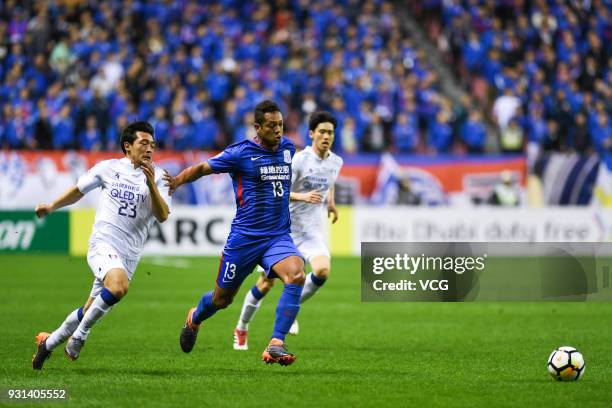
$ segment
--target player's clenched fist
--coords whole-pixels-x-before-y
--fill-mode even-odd
[[[46,204],[41,204],[36,206],[35,211],[36,214],[38,218],[42,218],[52,212],[52,209],[50,205]]]

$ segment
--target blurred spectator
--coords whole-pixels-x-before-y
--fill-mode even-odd
[[[122,114],[125,109],[117,109],[116,111],[112,111],[108,99],[104,98],[100,92],[94,92],[90,101],[85,106],[84,110],[86,115],[91,115],[96,117],[96,121],[100,127],[102,133],[106,132],[108,135],[108,130],[116,119],[118,117]],[[114,136],[111,140],[115,142]],[[122,128],[118,126],[114,126],[117,128]],[[110,120],[112,116],[113,120]],[[107,137],[107,142],[109,141]]]
[[[557,122],[551,119],[547,120],[547,128],[546,132],[548,137],[546,141],[545,147],[549,150],[560,150],[562,142],[560,136],[559,126]]]
[[[509,122],[507,126],[501,130],[500,139],[500,145],[503,152],[508,153],[516,153],[522,151],[523,147],[524,139],[524,135],[522,127],[520,126],[517,118],[512,118]]]
[[[188,116],[186,113],[181,112],[174,116],[172,126],[170,130],[170,147],[177,150],[184,150],[193,148],[193,129]]]
[[[5,132],[5,136],[9,147],[17,149],[22,148],[31,148],[34,144],[32,135],[33,125],[33,117],[29,115],[22,105],[17,105],[12,109],[8,109],[7,113],[9,118]]]
[[[436,116],[430,127],[429,134],[428,146],[430,150],[436,153],[443,153],[448,151],[452,142],[452,129],[449,122],[450,120],[450,116],[448,112],[444,111],[440,111]]]
[[[548,134],[546,121],[544,117],[544,110],[543,106],[535,106],[531,111],[531,115],[529,116],[527,125],[528,129],[528,138],[529,142],[542,146],[547,143]]]
[[[586,59],[584,69],[583,68],[580,75],[578,78],[579,83],[581,88],[586,91],[592,92],[594,89],[595,82],[599,76],[599,72],[596,61],[594,57],[589,55]]]
[[[126,115],[122,114],[123,115],[118,116],[113,126],[108,126],[106,134],[106,149],[111,151],[116,150],[114,151],[120,150],[119,142],[120,138],[120,134],[121,130],[127,126],[129,122]],[[157,132],[154,137],[157,139]]]
[[[587,124],[586,115],[582,112],[578,112],[575,117],[574,122],[575,124],[572,130],[572,144],[576,152],[583,154],[590,152],[591,143],[589,129]]]
[[[398,116],[397,122],[394,126],[392,131],[394,144],[400,152],[414,152],[418,144],[418,126],[415,113],[402,112]]]
[[[565,149],[570,130],[573,123],[573,112],[570,103],[567,98],[566,93],[563,89],[558,89],[556,97],[556,101],[554,109],[551,113],[551,119],[555,120],[559,127],[559,139],[560,143],[558,147],[560,149]]]
[[[52,120],[53,138],[53,145],[55,149],[73,149],[76,147],[75,138],[75,127],[74,122],[71,116],[71,107],[66,105],[62,107],[57,117]]]
[[[386,148],[387,144],[382,119],[378,113],[374,113],[370,116],[369,121],[364,130],[362,144],[363,142],[363,150],[367,152],[382,152]]]
[[[345,120],[341,130],[340,131],[340,137],[341,143],[343,147],[343,151],[349,153],[353,153],[357,151],[358,145],[356,138],[355,131],[355,122],[353,118],[349,116]]]
[[[53,132],[51,124],[45,104],[41,100],[38,105],[38,117],[34,125],[34,148],[41,150],[49,150],[53,149]]]
[[[193,148],[212,150],[217,147],[216,141],[218,133],[218,127],[209,108],[205,108],[202,113],[202,114],[194,124],[193,129]]]
[[[67,71],[71,64],[75,61],[76,57],[72,53],[70,49],[67,45],[65,40],[60,40],[54,47],[52,50],[49,63],[52,68],[58,73],[63,74]]]
[[[501,130],[505,129],[508,125],[511,119],[515,117],[518,109],[521,105],[520,99],[514,95],[512,90],[510,87],[506,87],[503,92],[503,94],[496,99],[493,106],[493,118]]]
[[[612,127],[610,123],[609,117],[606,112],[599,112],[596,117],[590,128],[590,130],[592,137],[592,143],[595,150],[601,154],[612,151]]]
[[[170,124],[167,119],[166,114],[166,110],[164,106],[159,105],[154,108],[154,115],[149,121],[154,128],[155,134],[155,142],[158,147],[162,149],[166,148],[170,128]]]
[[[244,140],[248,139],[253,140],[255,136],[254,130],[252,124],[254,120],[254,115],[250,112],[246,112],[243,116],[241,124],[235,128],[233,136],[233,143],[237,143]]]
[[[505,171],[500,174],[500,182],[496,184],[488,201],[489,204],[501,206],[518,206],[520,203],[520,190],[510,171]]]
[[[461,129],[461,135],[470,153],[481,153],[484,151],[484,147],[486,140],[486,129],[482,119],[482,115],[478,109],[472,109],[469,113],[468,119],[465,122]]]
[[[85,150],[92,151],[99,151],[102,146],[102,139],[101,134],[98,128],[95,116],[90,115],[86,117],[85,128],[79,136],[79,142],[80,148]]]

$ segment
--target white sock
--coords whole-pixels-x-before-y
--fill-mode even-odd
[[[259,308],[261,304],[262,299],[258,299],[253,296],[252,292],[249,290],[246,295],[243,304],[240,317],[238,322],[236,328],[240,330],[247,331],[249,323]]]
[[[51,351],[66,340],[75,331],[79,324],[78,316],[80,308],[71,312],[57,329],[53,331],[46,341],[46,346],[47,350]]]
[[[321,287],[313,282],[313,274],[312,272],[307,275],[304,286],[301,296],[301,303],[303,303],[314,295]]]
[[[73,334],[73,337],[85,340],[90,332],[91,327],[105,315],[109,312],[112,307],[105,302],[99,294],[95,299],[90,307],[85,314],[82,320]]]

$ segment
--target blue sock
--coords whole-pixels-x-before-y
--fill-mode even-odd
[[[310,273],[310,278],[313,283],[317,286],[321,287],[326,281],[326,279],[322,279],[318,277],[313,273]]]
[[[121,300],[114,296],[111,291],[106,288],[103,288],[100,294],[100,295],[102,299],[108,306],[112,306]]]
[[[213,291],[210,291],[204,295],[203,295],[192,317],[193,324],[199,324],[203,321],[207,319],[216,313],[218,309],[213,305],[212,301],[213,295]]]
[[[260,300],[266,295],[262,293],[261,292],[257,287],[256,284],[251,290],[251,293],[255,299],[259,301]]]
[[[276,316],[272,338],[276,338],[284,341],[285,337],[288,332],[298,313],[300,308],[300,299],[303,288],[303,286],[292,284],[285,284],[283,291],[279,300],[276,312]]]

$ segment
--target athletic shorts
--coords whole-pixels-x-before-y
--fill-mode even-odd
[[[324,238],[322,234],[301,232],[291,234],[293,240],[296,246],[308,263],[316,256],[324,256],[330,259],[330,254]]]
[[[263,269],[267,277],[271,278],[276,277],[271,268],[282,260],[291,256],[297,256],[303,259],[302,255],[297,249],[289,233],[271,237],[258,237],[246,236],[235,231],[231,231],[221,257],[217,279],[217,285],[222,288],[238,288],[247,276],[252,272],[256,265],[260,265]]]
[[[126,271],[130,282],[138,264],[138,260],[131,260],[121,256],[118,253],[111,245],[104,243],[94,243],[89,246],[87,257],[87,261],[94,275],[94,281],[90,295],[90,297],[96,297],[104,287],[103,281],[109,270],[118,268]]]

